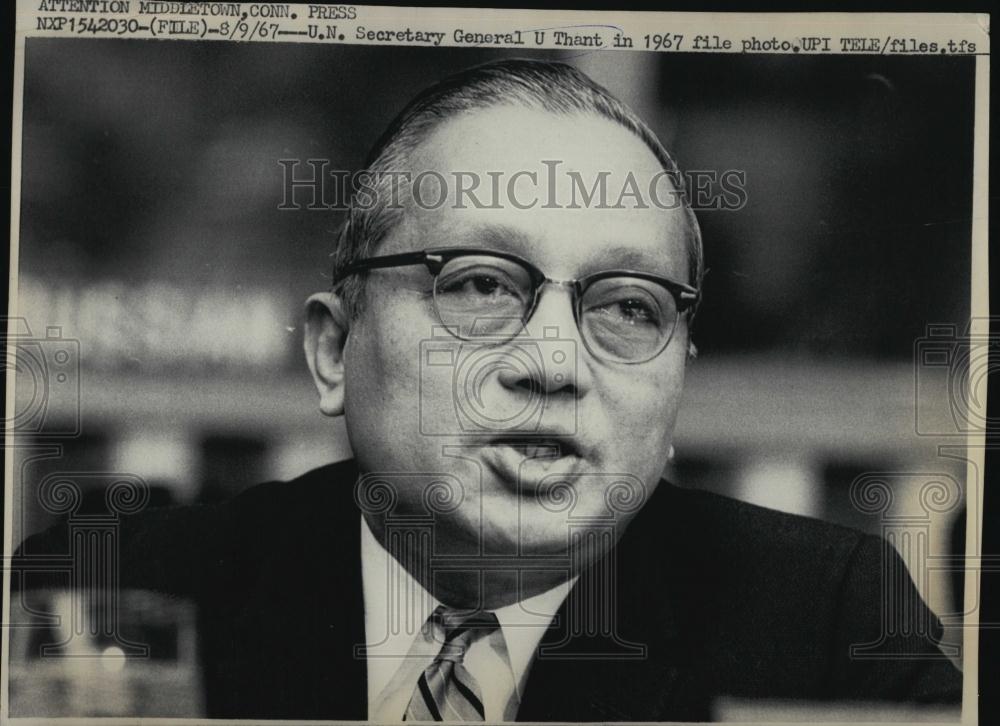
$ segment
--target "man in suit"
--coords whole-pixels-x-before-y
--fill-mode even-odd
[[[324,415],[344,417],[355,460],[316,470],[293,482],[260,485],[223,504],[147,512],[122,522],[121,584],[190,596],[200,605],[209,712],[216,716],[399,720],[706,720],[717,697],[956,702],[962,677],[935,646],[940,630],[906,576],[899,584],[906,622],[882,608],[882,573],[900,571],[892,548],[857,532],[674,487],[660,479],[669,458],[703,268],[700,233],[671,158],[634,112],[582,73],[564,64],[510,60],[470,69],[421,92],[396,118],[368,156],[369,184],[355,195],[334,259],[334,286],[308,300],[305,351]],[[55,532],[25,544],[24,554],[65,548]]]

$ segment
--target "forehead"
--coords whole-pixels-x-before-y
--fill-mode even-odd
[[[386,242],[386,252],[459,245],[506,247],[527,257],[552,276],[577,276],[598,267],[629,267],[686,279],[688,226],[679,204],[668,210],[674,189],[653,152],[635,134],[612,121],[591,113],[558,114],[516,106],[502,106],[461,114],[442,123],[418,147],[411,158],[410,172],[415,180],[423,171],[440,175],[421,187],[420,203],[410,203],[398,230]],[[442,179],[448,193],[444,204],[434,209]],[[461,196],[458,187],[472,190]]]

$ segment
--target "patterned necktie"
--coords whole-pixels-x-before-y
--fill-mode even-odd
[[[485,720],[485,712],[480,687],[463,664],[465,653],[475,639],[489,635],[500,626],[494,613],[482,612],[472,614],[462,613],[439,606],[428,620],[428,625],[435,626],[444,633],[443,644],[437,657],[421,674],[404,716],[404,721],[442,721],[481,722]]]

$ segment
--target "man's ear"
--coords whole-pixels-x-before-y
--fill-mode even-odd
[[[344,411],[344,363],[343,356],[348,330],[348,317],[340,297],[331,292],[315,293],[307,299],[305,313],[304,348],[308,365],[320,397],[320,411],[328,416],[342,415]]]

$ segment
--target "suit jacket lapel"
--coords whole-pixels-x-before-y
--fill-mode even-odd
[[[670,485],[663,482],[616,546],[602,561],[582,572],[540,644],[522,699],[517,720],[610,721],[709,720],[708,700],[690,664],[692,649],[683,636],[676,603],[679,594],[672,588],[662,532],[670,506]]]
[[[329,493],[330,511],[317,513],[317,528],[327,527],[326,532],[318,532],[324,541],[316,546],[322,564],[318,574],[323,588],[317,588],[328,607],[319,609],[324,631],[313,649],[317,657],[316,672],[322,675],[319,686],[325,693],[326,704],[321,711],[324,718],[334,713],[338,718],[367,720],[367,670],[365,656],[360,650],[365,644],[364,605],[360,550],[361,516],[353,497],[357,471],[352,462],[347,462],[325,483]],[[301,597],[308,598],[309,592],[303,592]],[[330,516],[335,508],[336,516]]]
[[[594,584],[585,581],[592,573],[584,573],[567,598],[541,642],[523,694],[518,720],[529,721],[563,720],[568,721],[642,721],[683,720],[687,713],[694,720],[703,720],[702,712],[687,701],[684,685],[691,675],[686,668],[686,648],[671,626],[668,605],[661,600],[639,621],[629,607],[620,609],[615,625],[604,632],[588,633],[581,628],[580,615],[594,612],[594,605],[586,590]]]

